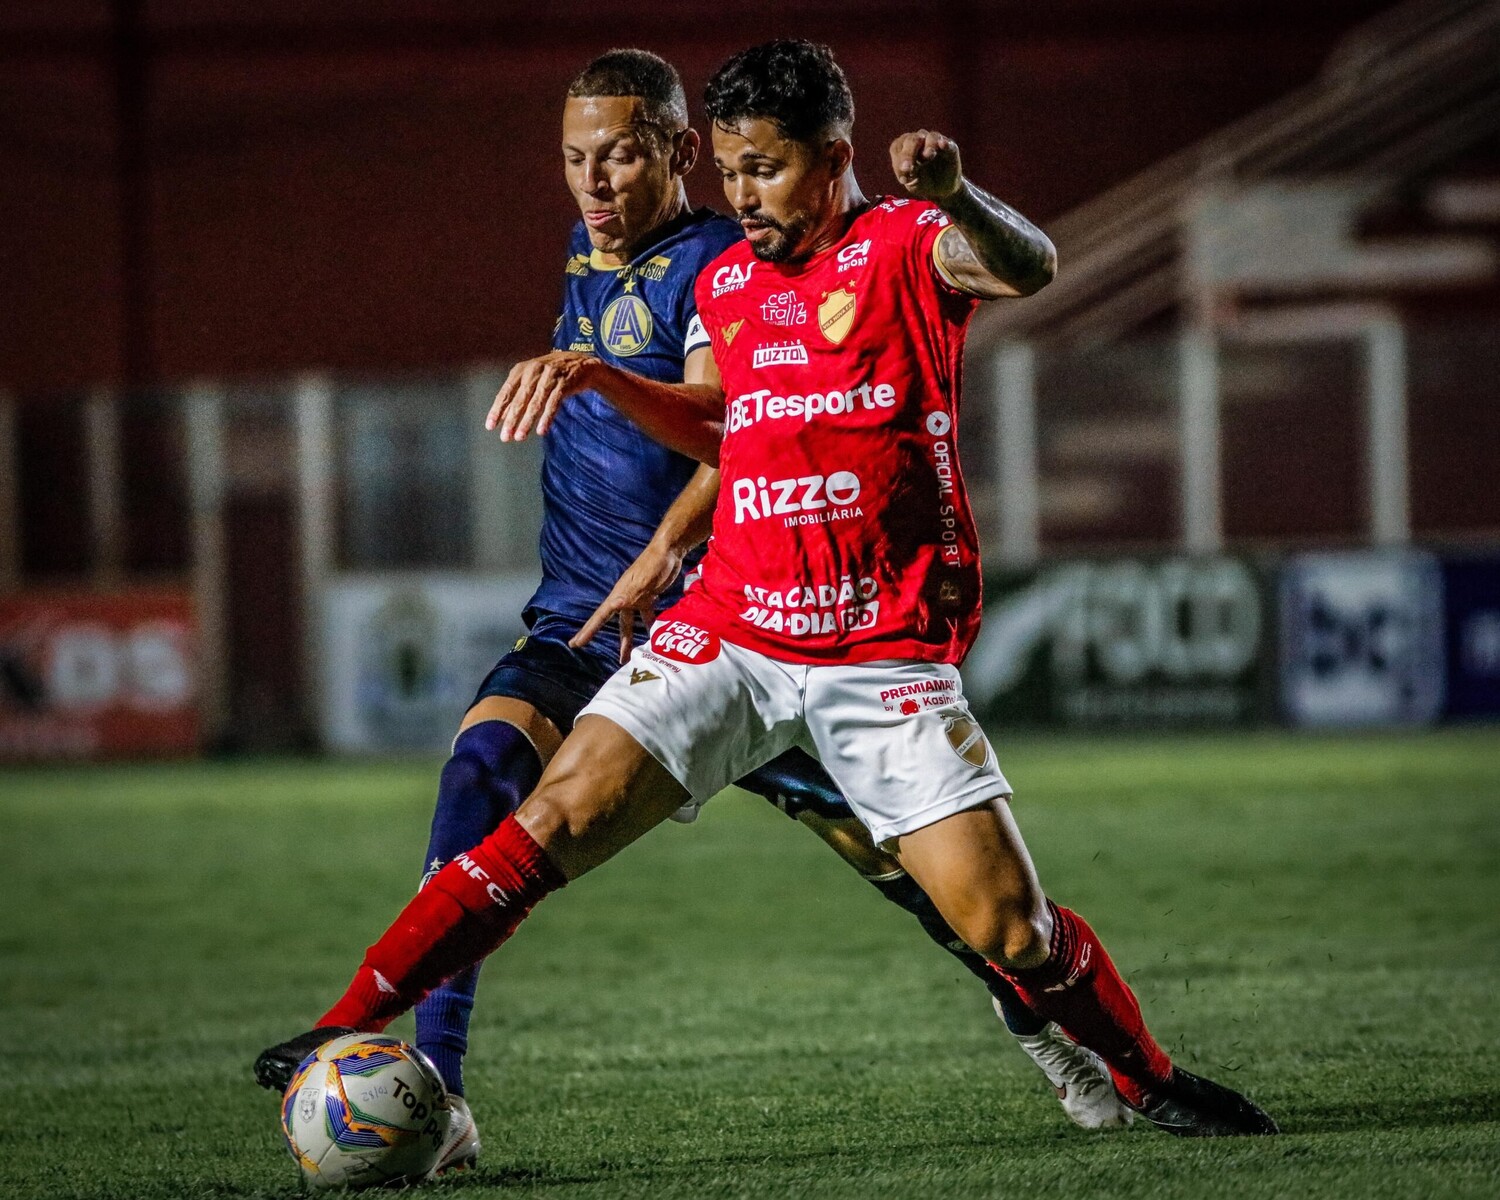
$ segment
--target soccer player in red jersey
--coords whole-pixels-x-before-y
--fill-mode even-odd
[[[441,773],[424,863],[424,878],[475,846],[523,801],[581,710],[630,652],[636,613],[645,632],[657,612],[681,597],[681,574],[709,533],[719,474],[646,438],[604,398],[586,392],[572,398],[548,431],[542,474],[541,584],[525,607],[529,635],[497,663],[478,688]],[[650,52],[619,48],[591,61],[569,84],[562,119],[563,171],[581,214],[569,243],[561,312],[552,337],[556,348],[586,352],[646,377],[667,382],[697,381],[713,353],[697,314],[694,284],[703,266],[744,236],[737,221],[688,205],[682,179],[692,168],[701,142],[687,123],[687,101],[673,67]],[[962,942],[894,858],[876,848],[830,777],[807,751],[793,748],[737,782],[822,838],[883,896],[913,916],[927,936],[982,981],[1003,1024],[1047,1077],[1069,1119],[1086,1128],[1114,1128],[1130,1122],[1101,1061],[1023,1005],[1010,985]],[[436,987],[416,1008],[416,1046],[433,1060],[455,1109],[436,1172],[472,1165],[482,1149],[478,1126],[465,1094],[464,1066],[479,979],[477,964]],[[594,637],[614,617],[620,637]]]
[[[713,370],[701,385],[654,383],[587,357],[558,352],[514,368],[490,414],[503,439],[545,432],[558,406],[585,388],[600,392],[656,439],[720,467],[723,482],[702,577],[587,706],[528,800],[475,849],[441,869],[369,951],[347,991],[311,1032],[264,1052],[256,1070],[281,1069],[342,1029],[379,1030],[449,975],[499,946],[540,899],[610,857],[688,802],[700,802],[791,745],[815,751],[875,839],[891,850],[966,943],[984,955],[1032,1008],[1104,1058],[1123,1101],[1163,1129],[1190,1136],[1275,1133],[1274,1121],[1244,1096],[1175,1065],[1145,1026],[1138,1004],[1090,926],[1046,897],[1009,807],[1011,788],[964,701],[957,668],[978,630],[981,597],[977,538],[954,451],[964,330],[980,300],[1027,295],[1048,283],[1055,269],[1051,242],[1026,219],[964,178],[957,146],[942,134],[919,130],[895,141],[890,155],[902,195],[867,201],[852,176],[852,96],[829,51],[805,42],[774,42],[739,53],[715,73],[706,96],[716,167],[748,238],[713,261],[697,279],[697,307],[713,345]]]

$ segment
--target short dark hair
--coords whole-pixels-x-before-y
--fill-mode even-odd
[[[705,106],[709,121],[726,128],[748,119],[771,120],[785,137],[803,142],[833,131],[846,131],[854,119],[854,101],[845,75],[827,46],[803,40],[777,40],[746,49],[733,56],[716,71],[706,87]]]
[[[656,54],[641,49],[613,49],[594,59],[570,83],[567,93],[568,97],[638,97],[644,101],[646,119],[668,135],[684,130],[688,125],[687,104],[680,77],[671,64]]]

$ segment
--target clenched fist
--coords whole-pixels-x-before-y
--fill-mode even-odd
[[[919,130],[901,135],[892,143],[890,152],[893,170],[902,187],[915,198],[941,203],[955,195],[963,185],[963,179],[958,144],[943,134],[935,131]]]

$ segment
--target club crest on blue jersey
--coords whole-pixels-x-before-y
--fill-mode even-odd
[[[648,306],[639,295],[627,294],[617,298],[605,309],[602,319],[604,345],[616,357],[629,357],[640,353],[650,342],[654,327],[653,317]]]

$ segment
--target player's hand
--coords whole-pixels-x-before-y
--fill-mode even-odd
[[[539,436],[547,432],[559,406],[567,397],[590,388],[594,373],[605,365],[590,355],[564,351],[554,351],[545,355],[518,363],[512,369],[498,393],[485,421],[485,429],[499,432],[501,441],[522,441],[533,428]]]
[[[958,144],[937,131],[919,130],[901,135],[892,143],[890,151],[892,166],[898,181],[907,192],[915,198],[941,203],[955,195],[963,185],[963,179]]]
[[[656,618],[656,601],[676,580],[681,571],[684,555],[674,548],[652,541],[618,580],[609,594],[568,644],[575,649],[587,644],[610,618],[619,615],[619,661],[623,664],[629,657],[633,643],[636,620],[640,620],[643,636]]]

